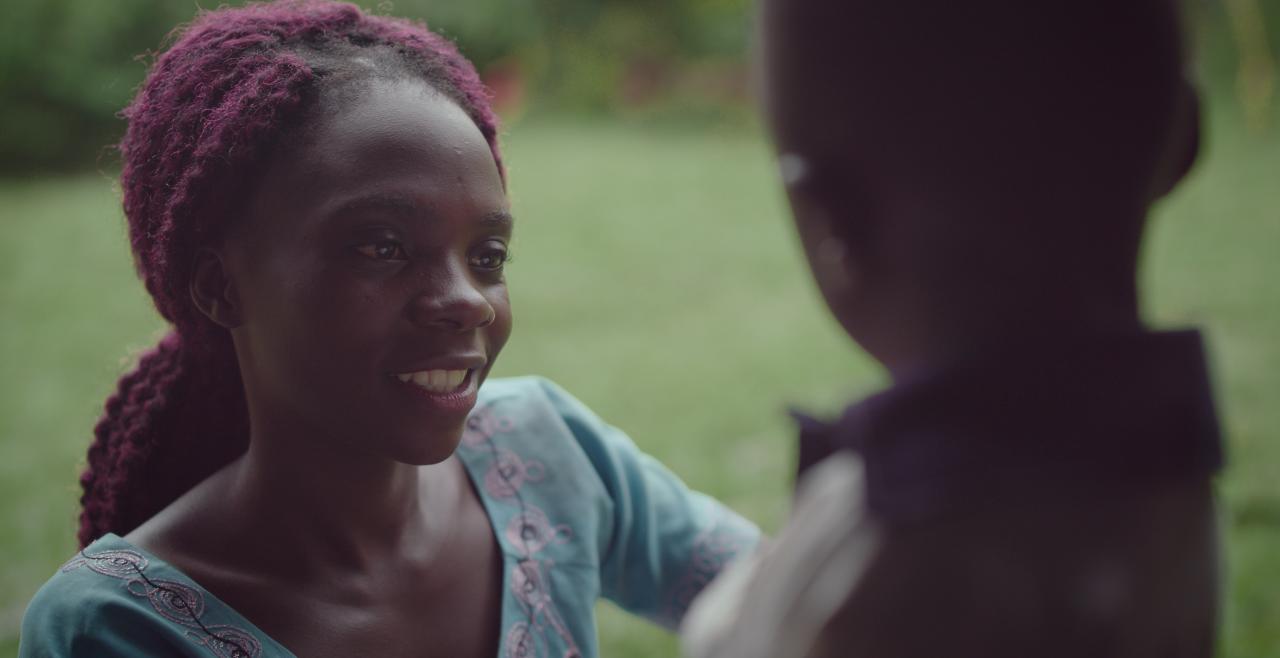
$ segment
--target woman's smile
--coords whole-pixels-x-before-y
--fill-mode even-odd
[[[432,393],[447,393],[457,390],[471,371],[464,368],[464,370],[426,370],[414,372],[402,373],[394,376],[404,383],[410,383]]]
[[[460,353],[424,359],[418,364],[395,372],[386,378],[398,389],[410,393],[415,403],[420,405],[425,404],[429,410],[445,413],[469,413],[475,403],[480,383],[487,371],[488,361],[481,353]]]
[[[396,387],[413,395],[416,401],[440,412],[468,414],[475,405],[479,386],[477,370],[424,370],[411,373],[401,373],[391,379]]]

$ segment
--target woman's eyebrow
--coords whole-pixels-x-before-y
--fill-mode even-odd
[[[355,197],[342,202],[330,215],[335,217],[358,214],[364,211],[381,211],[403,216],[417,215],[425,212],[430,213],[430,208],[408,196],[391,193],[373,193]],[[479,221],[486,228],[510,231],[514,225],[514,218],[508,210],[497,210],[484,214]]]
[[[330,214],[334,216],[348,215],[370,210],[387,211],[402,215],[409,215],[421,211],[420,205],[410,198],[399,194],[375,193],[355,197],[344,201]]]
[[[510,212],[503,210],[487,213],[481,218],[481,222],[484,226],[496,229],[505,230],[512,230],[515,221],[513,216]]]

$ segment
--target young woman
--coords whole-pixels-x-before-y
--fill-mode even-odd
[[[122,182],[134,256],[146,287],[174,330],[123,379],[99,423],[83,479],[82,549],[38,593],[24,619],[21,656],[595,656],[594,601],[601,595],[669,627],[678,622],[692,596],[731,558],[755,545],[756,528],[681,482],[563,391],[540,378],[484,381],[513,326],[503,272],[513,228],[492,110],[473,68],[447,41],[411,22],[362,14],[355,6],[317,0],[253,5],[204,13],[161,55],[128,111]]]

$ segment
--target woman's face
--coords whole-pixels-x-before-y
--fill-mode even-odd
[[[319,119],[304,142],[277,157],[250,200],[248,215],[223,248],[224,267],[240,320],[233,333],[256,433],[290,432],[366,454],[412,464],[437,463],[453,453],[479,387],[510,334],[512,320],[503,270],[513,227],[507,199],[489,146],[471,119],[455,103],[418,81],[376,81],[340,109]]]

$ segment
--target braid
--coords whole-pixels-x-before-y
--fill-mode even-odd
[[[82,546],[109,532],[125,534],[246,450],[249,418],[230,334],[204,317],[189,300],[190,269],[199,248],[219,241],[249,194],[268,157],[306,118],[324,85],[376,75],[412,75],[425,81],[465,110],[482,133],[505,180],[497,139],[497,123],[487,92],[471,64],[447,40],[410,21],[366,15],[353,5],[322,0],[285,0],[201,13],[157,60],[132,104],[123,113],[129,125],[121,145],[123,201],[136,267],[161,316],[173,324],[173,330],[119,382],[98,423],[81,480],[83,491],[79,539]],[[368,51],[385,70],[369,70],[352,64],[356,50]]]
[[[108,399],[104,414],[95,427],[95,437],[89,449],[87,467],[80,479],[84,494],[81,500],[83,508],[79,538],[82,545],[111,530],[114,510],[118,510],[117,497],[122,491],[121,482],[128,481],[137,469],[140,456],[150,452],[148,429],[162,420],[158,417],[166,411],[168,397],[179,392],[181,379],[184,373],[178,334],[170,333],[154,349],[143,356],[135,369],[120,380],[117,392]]]

